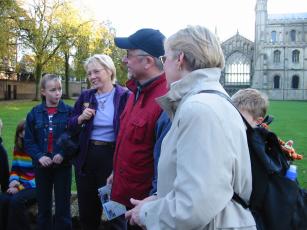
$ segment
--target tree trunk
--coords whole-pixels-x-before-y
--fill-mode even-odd
[[[67,53],[64,54],[65,58],[65,90],[66,98],[70,98],[69,95],[69,54]]]
[[[33,100],[37,101],[41,99],[39,97],[40,95],[40,89],[39,85],[41,77],[42,72],[42,68],[43,68],[42,64],[38,63],[36,64],[35,73],[35,87],[36,85],[35,92],[35,98]]]

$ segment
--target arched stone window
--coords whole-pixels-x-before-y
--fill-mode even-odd
[[[272,31],[271,34],[271,42],[274,43],[275,43],[277,39],[276,35],[276,31]]]
[[[225,68],[225,84],[228,85],[250,85],[250,61],[247,56],[240,52],[235,52],[227,58]]]
[[[293,89],[298,89],[299,87],[299,76],[295,75],[292,77],[291,86]]]
[[[273,88],[275,89],[279,89],[280,87],[280,76],[279,75],[275,75],[274,77]]]
[[[298,63],[299,61],[299,57],[300,53],[299,50],[294,50],[292,53],[292,62],[294,63]]]
[[[296,31],[295,30],[291,30],[290,35],[290,40],[293,42],[297,41],[296,40]]]
[[[274,53],[274,61],[273,59],[274,63],[280,63],[280,56],[281,52],[279,50],[275,50]]]

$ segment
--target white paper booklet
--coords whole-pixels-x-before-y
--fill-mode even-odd
[[[107,185],[98,189],[99,196],[102,204],[104,214],[108,220],[111,220],[119,216],[123,215],[127,211],[125,206],[117,202],[110,200],[111,189],[111,185]]]

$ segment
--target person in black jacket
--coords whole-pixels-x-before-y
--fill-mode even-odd
[[[3,193],[6,192],[7,188],[8,188],[9,172],[9,168],[7,152],[2,143],[3,142],[2,140],[1,133],[3,125],[1,118],[0,120],[0,184],[1,190]]]

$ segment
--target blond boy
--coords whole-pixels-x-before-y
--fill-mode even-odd
[[[244,89],[240,90],[231,97],[233,103],[239,110],[244,117],[249,123],[252,127],[255,127],[262,122],[267,112],[267,111],[269,104],[268,97],[264,94],[258,90],[250,88],[246,88],[248,89]]]

